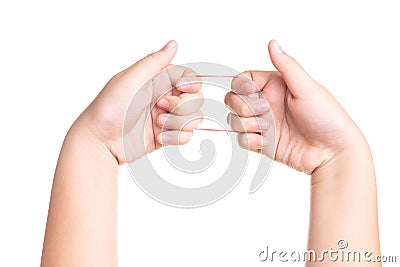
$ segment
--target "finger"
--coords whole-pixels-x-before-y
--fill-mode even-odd
[[[243,95],[249,95],[255,93],[259,93],[260,91],[256,84],[252,81],[251,72],[245,72],[238,76],[238,78],[232,79],[231,87],[232,91],[238,94]]]
[[[204,102],[203,94],[200,92],[195,93],[183,93],[177,96],[168,95],[164,95],[162,98],[157,101],[157,106],[163,109],[168,112],[178,115],[186,115],[191,114],[196,112],[200,109]]]
[[[203,116],[202,112],[199,111],[195,113],[190,115],[182,116],[171,114],[160,114],[157,120],[157,124],[165,131],[166,130],[176,130],[191,131],[195,129],[202,121],[202,116]]]
[[[187,144],[190,140],[193,134],[191,131],[166,131],[157,135],[157,142],[163,145],[182,145]]]
[[[253,133],[239,133],[237,137],[238,139],[238,144],[243,148],[252,151],[257,152],[261,152],[265,144],[265,142],[264,138],[261,134]]]
[[[232,92],[234,92],[239,95],[245,95],[251,97],[263,94],[259,91],[265,92],[266,89],[271,88],[286,88],[286,84],[284,82],[282,77],[278,71],[246,71],[238,78],[232,80],[231,87]],[[269,98],[270,94],[265,95],[265,97]],[[249,77],[245,79],[240,77]]]
[[[202,82],[201,84],[201,79],[195,71],[186,67],[177,65],[177,66],[172,67],[167,69],[169,77],[171,81],[171,84],[176,87],[177,90],[184,93],[194,93],[198,92],[201,88]]]
[[[169,41],[162,49],[158,51],[148,55],[131,66],[130,67],[114,76],[112,80],[116,81],[119,84],[118,89],[120,90],[131,91],[140,87],[142,84],[167,67],[175,55],[178,47],[176,41]]]
[[[315,81],[310,77],[296,60],[285,53],[280,46],[276,40],[271,40],[268,47],[270,56],[272,62],[276,68],[281,74],[284,80],[290,91],[294,97],[300,97],[304,98],[310,96],[317,87]]]
[[[250,117],[263,114],[269,111],[269,106],[267,102],[264,98],[259,97],[255,98],[236,94],[232,92],[228,92],[225,97],[225,104],[234,112],[238,115],[242,117]]]
[[[231,113],[229,113],[227,117],[227,121],[233,130],[240,132],[257,133],[263,132],[269,129],[270,123],[266,118],[262,117],[249,117],[247,118],[243,117],[239,117],[238,115]]]

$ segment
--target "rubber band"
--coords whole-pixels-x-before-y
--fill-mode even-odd
[[[226,132],[239,133],[238,131],[226,129],[221,129],[205,128],[197,128],[194,130],[205,131],[220,132]]]
[[[194,77],[205,78],[238,78],[241,76],[237,75],[203,75],[197,74],[199,75],[195,75]]]
[[[193,77],[204,78],[231,78],[233,79],[241,77],[238,75],[210,75],[206,74],[202,75],[203,74],[198,74]],[[219,132],[225,132],[238,133],[238,131],[232,130],[221,129],[205,128],[198,128],[194,130],[197,130],[202,131]]]

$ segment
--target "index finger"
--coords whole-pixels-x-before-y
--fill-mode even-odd
[[[189,68],[182,66],[177,65],[167,69],[167,72],[172,86],[173,86],[179,91],[183,93],[197,93],[201,88],[201,79],[195,71]]]
[[[232,80],[231,87],[232,91],[240,95],[250,95],[255,93],[259,93],[263,88],[267,86],[267,84],[277,76],[277,71],[246,71],[239,75],[234,79]]]

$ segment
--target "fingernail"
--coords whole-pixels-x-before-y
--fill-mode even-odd
[[[176,42],[172,40],[168,42],[162,49],[162,50],[167,52],[170,51],[176,47]]]
[[[157,102],[159,107],[166,109],[169,107],[169,103],[168,100],[164,99],[166,98],[162,98]]]
[[[159,124],[164,127],[167,126],[169,126],[171,122],[171,121],[168,115],[164,114],[163,114],[159,116]]]
[[[163,133],[162,132],[159,136],[159,142],[162,144],[168,144],[166,143],[170,142],[171,138],[170,135]]]
[[[278,54],[283,54],[284,52],[282,48],[276,40],[273,41],[273,46],[275,50]]]

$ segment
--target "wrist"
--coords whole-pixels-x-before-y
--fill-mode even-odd
[[[329,163],[316,170],[312,175],[311,179],[310,214],[310,231],[308,243],[308,249],[319,250],[325,249],[343,238],[350,243],[350,249],[365,250],[371,251],[375,254],[379,254],[379,246],[377,212],[377,195],[375,175],[371,153],[368,145],[364,138],[360,138],[348,144],[347,148],[339,151],[332,159]]]
[[[356,179],[365,178],[365,176],[372,176],[369,174],[374,174],[373,162],[371,152],[368,144],[363,135],[360,133],[347,138],[346,142],[340,148],[333,152],[331,157],[318,167],[312,172],[312,182],[315,183],[324,180],[334,179],[336,181],[342,182],[348,179]]]
[[[88,125],[80,116],[73,124],[69,130],[67,134],[64,142],[63,149],[64,151],[65,146],[72,149],[76,149],[79,151],[83,158],[90,159],[87,157],[91,157],[95,158],[108,166],[118,166],[118,162],[105,143],[86,125]]]

